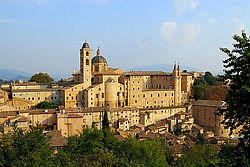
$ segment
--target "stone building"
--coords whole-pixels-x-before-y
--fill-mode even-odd
[[[87,42],[85,42],[80,50],[80,71],[72,74],[75,85],[72,87],[81,87],[81,89],[75,89],[71,87],[61,89],[61,103],[65,105],[66,108],[87,107],[103,107],[114,108],[127,106],[134,107],[150,108],[155,107],[180,106],[187,102],[191,91],[192,79],[192,75],[185,73],[182,75],[179,65],[175,65],[172,73],[156,71],[138,71],[124,72],[123,70],[110,68],[106,59],[102,56],[99,47],[96,54],[92,59],[92,50]],[[73,92],[67,93],[67,89]],[[72,101],[68,103],[67,99]]]
[[[98,107],[117,108],[126,107],[149,108],[179,106],[183,106],[189,99],[192,82],[192,75],[187,73],[181,73],[180,66],[175,64],[172,72],[152,71],[134,71],[126,72],[120,69],[110,68],[108,62],[102,54],[99,48],[97,50],[96,55],[92,57],[92,50],[89,44],[85,41],[80,50],[80,71],[74,72],[72,81],[65,82],[65,84],[56,83],[46,84],[40,84],[31,82],[27,83],[13,83],[9,85],[2,85],[1,88],[9,91],[12,98],[21,100],[24,102],[12,102],[13,110],[28,109],[32,106],[44,101],[50,102],[61,105],[65,108],[77,108]]]
[[[193,104],[192,109],[193,116],[195,120],[195,123],[204,128],[204,130],[214,132],[215,136],[229,137],[230,130],[229,129],[225,129],[223,124],[220,123],[223,121],[224,117],[222,116],[217,115],[217,112],[218,114],[220,108],[226,107],[226,103],[222,101],[206,100],[198,100]],[[237,130],[233,132],[236,136],[238,134],[238,130]]]

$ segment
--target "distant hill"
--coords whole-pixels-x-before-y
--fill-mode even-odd
[[[157,65],[144,66],[136,67],[131,69],[125,70],[128,71],[133,71],[131,70],[136,71],[157,71],[172,72],[173,70],[173,65],[171,64],[155,64]],[[180,66],[181,70],[181,71],[186,70],[189,72],[191,71],[202,72],[200,69],[192,68],[194,67],[184,66]]]
[[[30,76],[35,75],[33,74],[24,72],[15,70],[4,69],[0,69],[0,79],[5,80],[11,80],[15,81],[21,79],[25,80],[23,81],[27,81],[32,77]],[[49,74],[51,77],[55,79],[55,81],[59,81],[58,80],[72,77],[71,74],[67,73],[65,74]]]
[[[20,71],[14,70],[4,69],[0,69],[0,79],[5,80],[11,80],[15,81],[19,79],[24,79],[22,80],[27,81],[32,75],[32,74]]]

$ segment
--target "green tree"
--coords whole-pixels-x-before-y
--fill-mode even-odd
[[[199,85],[201,85],[206,88],[208,87],[208,84],[204,78],[198,78],[200,79],[196,79],[194,83],[194,86]]]
[[[236,35],[232,36],[236,43],[232,45],[235,47],[231,50],[224,48],[220,48],[224,53],[228,55],[228,59],[223,61],[225,69],[224,68],[225,75],[221,77],[225,81],[230,81],[230,89],[229,89],[225,100],[228,106],[224,109],[220,110],[220,115],[224,115],[224,119],[222,123],[231,130],[235,129],[242,126],[244,130],[240,132],[244,136],[243,141],[250,143],[250,126],[249,128],[250,123],[250,101],[249,103],[250,95],[250,40],[246,33],[243,30],[241,36]]]
[[[217,155],[218,157],[219,158],[217,164],[216,162],[216,166],[221,166],[234,167],[243,166],[241,167],[247,166],[249,167],[250,165],[249,155],[245,153],[247,152],[246,151],[250,149],[249,147],[247,148],[241,146],[241,144],[240,144],[236,146],[228,143],[224,143],[226,144],[221,145],[221,149],[218,153]]]
[[[201,167],[216,166],[214,165],[217,161],[218,163],[217,153],[217,149],[213,146],[206,144],[197,144],[197,145],[187,148],[184,151],[182,157],[179,158],[176,163],[175,166],[180,167]]]
[[[205,75],[204,78],[208,84],[212,86],[215,85],[216,85],[216,84],[218,80],[217,78],[213,76],[211,72],[207,71],[206,73],[205,71]]]
[[[108,129],[110,129],[109,125],[109,121],[108,116],[107,109],[104,109],[104,114],[102,124],[102,128],[103,130]]]
[[[193,98],[196,100],[200,99],[204,99],[204,92],[206,89],[207,88],[201,85],[195,85],[193,89]]]
[[[54,82],[54,79],[50,77],[47,73],[37,73],[39,74],[34,74],[29,80],[29,82],[46,83],[50,83]]]
[[[44,101],[44,102],[39,103],[35,106],[32,108],[37,109],[53,109],[57,108],[57,105],[53,103],[47,102]]]
[[[120,159],[125,158],[119,166],[153,166],[151,167],[160,166],[158,167],[165,166],[170,166],[174,161],[174,156],[172,155],[172,151],[167,147],[165,141],[160,139],[150,139],[142,141],[140,141],[136,139],[130,138],[126,138],[124,142],[121,143],[121,146],[120,151],[118,154]]]
[[[91,129],[87,128],[83,128],[81,132],[79,132],[79,135],[69,137],[68,140],[67,144],[60,150],[56,156],[56,160],[57,166],[118,166],[117,164],[117,160],[116,155],[115,155],[113,150],[106,147],[103,141],[104,139],[104,132],[95,128]],[[118,142],[114,139],[114,143]],[[112,137],[115,139],[117,138]]]
[[[43,166],[53,166],[53,159],[52,154],[54,153],[54,149],[49,145],[49,140],[50,140],[43,132],[43,128],[39,127],[41,126],[32,127],[29,131],[25,132],[21,129],[20,129],[15,126],[13,128],[13,132],[7,133],[9,134],[4,134],[2,139],[0,142],[1,147],[0,148],[0,166],[4,166],[8,167],[13,166],[36,166],[34,167]]]

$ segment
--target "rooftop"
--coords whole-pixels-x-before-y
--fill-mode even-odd
[[[194,102],[193,106],[204,106],[217,107],[221,107],[226,103],[222,101],[208,100],[199,100],[195,102]]]

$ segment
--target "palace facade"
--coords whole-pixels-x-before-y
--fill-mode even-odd
[[[80,50],[80,71],[73,73],[73,82],[75,83],[60,90],[61,101],[65,108],[90,107],[104,107],[113,108],[129,106],[132,107],[147,108],[173,106],[180,106],[187,102],[191,91],[192,79],[192,75],[186,73],[182,74],[179,66],[174,65],[173,72],[151,71],[134,71],[126,72],[118,68],[119,69],[110,68],[106,59],[102,56],[99,47],[95,56],[92,58],[92,50],[87,42],[85,42]]]

